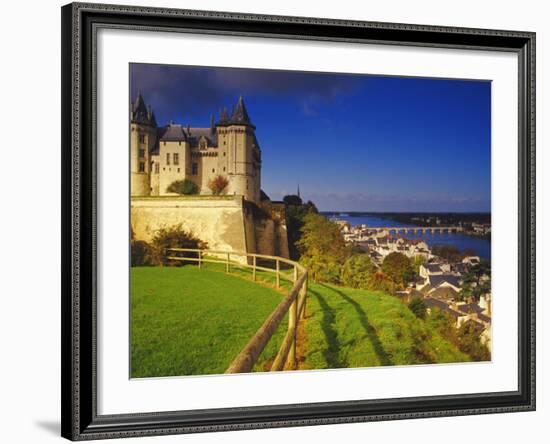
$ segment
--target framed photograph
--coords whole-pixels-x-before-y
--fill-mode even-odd
[[[523,32],[75,3],[62,7],[62,436],[77,440],[523,411],[535,410],[535,34]]]

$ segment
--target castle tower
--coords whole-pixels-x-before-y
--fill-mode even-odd
[[[150,185],[151,164],[150,153],[156,143],[157,133],[157,124],[154,114],[151,109],[147,107],[140,92],[135,101],[131,106],[130,113],[130,163],[131,185],[131,196],[143,196],[150,195],[151,190]]]
[[[229,118],[226,110],[221,111],[219,121],[216,125],[218,136],[218,145],[220,152],[218,159],[218,171],[225,171],[229,182],[225,194],[243,195],[248,201],[260,202],[261,164],[261,152],[255,134],[255,127],[252,123],[246,109],[243,98],[241,95]]]

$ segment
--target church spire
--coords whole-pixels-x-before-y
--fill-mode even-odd
[[[300,187],[298,183],[297,188],[297,196],[300,197],[301,197],[300,194]]]

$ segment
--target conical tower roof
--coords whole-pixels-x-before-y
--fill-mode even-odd
[[[233,111],[230,121],[231,124],[236,124],[243,125],[254,126],[251,121],[245,106],[243,97],[241,95]]]
[[[150,108],[148,109],[142,96],[139,91],[136,99],[132,105],[131,118],[132,123],[138,123],[151,125],[156,126],[156,123],[153,112]]]

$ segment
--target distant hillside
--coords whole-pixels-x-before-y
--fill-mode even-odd
[[[321,284],[311,284],[309,294],[306,320],[302,333],[306,341],[300,348],[300,369],[344,368],[435,363],[463,362],[472,360],[442,337],[425,322],[417,318],[398,298],[380,293]]]

